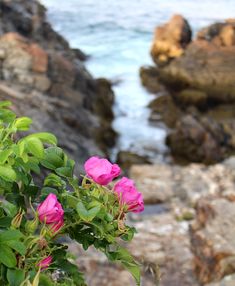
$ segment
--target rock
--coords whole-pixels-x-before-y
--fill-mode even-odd
[[[207,96],[206,92],[197,90],[195,89],[185,89],[175,95],[176,100],[182,105],[185,106],[192,105],[201,108],[205,107],[207,104]]]
[[[150,164],[150,162],[146,157],[127,151],[119,151],[117,155],[117,162],[124,170],[128,170],[131,166],[132,165],[145,164]]]
[[[230,20],[223,23],[216,23],[209,26],[201,30],[197,33],[197,39],[201,39],[209,41],[216,45],[221,46],[227,46],[227,47],[235,45],[235,24],[234,22]]]
[[[34,85],[37,90],[44,92],[48,91],[51,86],[51,82],[49,78],[47,76],[43,75],[35,75],[34,78]]]
[[[235,69],[235,46],[227,47],[221,47],[205,40],[194,40],[187,48],[185,52],[181,57],[174,60],[167,66],[159,71],[159,77],[171,90],[180,91],[186,88],[198,90],[207,93],[208,102],[226,103],[235,101],[235,87],[234,83]]]
[[[222,281],[211,283],[205,285],[207,286],[233,286],[235,281],[235,275],[229,275],[225,277],[221,280]]]
[[[197,207],[197,214],[195,222],[191,227],[191,240],[192,250],[195,256],[194,263],[195,270],[199,281],[204,284],[214,281],[219,281],[224,276],[234,273],[235,269],[235,242],[234,238],[235,212],[235,202],[222,198],[207,198],[209,199],[199,200]]]
[[[180,15],[173,15],[170,21],[162,26],[156,28],[154,40],[151,50],[151,54],[153,59],[157,65],[163,65],[169,62],[171,59],[179,57],[183,54],[185,48],[191,40],[191,33],[192,35],[191,29],[187,21]]]
[[[156,67],[148,66],[146,67],[141,67],[140,70],[140,76],[142,85],[151,93],[157,93],[164,90],[164,87],[159,83],[158,78],[158,71]]]
[[[33,42],[30,46],[29,44],[28,51],[29,53],[32,57],[32,69],[34,72],[45,73],[47,72],[48,66],[48,56],[46,52],[38,45],[34,43]]]
[[[138,190],[143,193],[145,204],[168,203],[173,203],[173,208],[177,208],[182,205],[179,201],[183,202],[183,208],[192,207],[195,205],[199,198],[208,196],[209,195],[221,195],[230,197],[235,194],[235,174],[234,170],[226,165],[219,164],[208,167],[198,164],[191,164],[185,167],[173,166],[162,164],[156,165],[133,165],[130,170],[130,176],[136,183]]]
[[[85,67],[81,60],[82,53],[78,50],[71,49],[68,43],[64,38],[54,31],[46,19],[46,10],[37,0],[19,0],[15,1],[1,1],[0,8],[0,74],[2,79],[0,93],[0,100],[12,100],[15,111],[18,115],[29,116],[34,120],[32,131],[47,131],[55,133],[60,144],[72,158],[76,159],[81,166],[88,157],[94,154],[104,156],[104,151],[108,156],[108,149],[115,144],[116,134],[111,126],[113,117],[112,111],[113,93],[110,85],[102,89],[100,83],[92,77]],[[100,112],[95,112],[90,106],[96,106],[97,99],[101,99],[100,106]],[[103,113],[107,106],[109,106],[108,112]],[[96,145],[102,141],[102,147]]]
[[[169,95],[162,95],[151,101],[148,107],[151,109],[151,114],[149,120],[152,122],[156,122],[163,121],[168,127],[173,128],[178,120],[181,116],[181,111],[177,106],[175,103],[174,99]]]
[[[169,134],[166,141],[168,145],[171,149],[173,156],[180,157],[192,162],[203,162],[207,164],[214,163],[222,160],[226,158],[233,150],[233,146],[231,143],[231,135],[223,126],[223,125],[208,117],[201,117],[198,115],[186,115],[179,120],[176,125],[176,129]]]

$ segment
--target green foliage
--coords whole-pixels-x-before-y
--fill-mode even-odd
[[[64,225],[59,231],[59,235],[66,235],[82,245],[85,251],[92,245],[99,250],[105,253],[109,260],[119,262],[133,275],[137,285],[140,285],[140,273],[139,266],[128,252],[117,243],[121,240],[129,241],[134,237],[135,229],[125,225],[125,215],[119,205],[118,199],[111,189],[103,187],[84,177],[81,187],[78,183],[78,179],[74,174],[74,161],[68,158],[64,151],[57,146],[57,140],[54,135],[46,132],[27,135],[18,139],[17,132],[28,131],[32,122],[30,118],[26,117],[17,118],[15,114],[9,109],[11,102],[0,102],[0,286],[46,286],[54,285],[85,286],[84,276],[78,271],[76,263],[72,261],[68,254],[66,245],[58,244],[55,239],[58,233],[52,233],[51,226],[39,221],[36,206],[52,193],[56,195],[64,210]],[[54,261],[45,271],[40,273],[39,262],[50,255]],[[42,170],[46,171],[46,176],[39,185],[35,184],[35,175],[42,174]],[[54,271],[59,275],[56,281],[52,279]]]

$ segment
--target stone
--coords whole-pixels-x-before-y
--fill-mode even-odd
[[[222,198],[210,198],[199,200],[196,210],[198,212],[195,220],[191,227],[191,248],[194,254],[194,268],[199,281],[204,284],[206,283],[219,281],[224,276],[234,273],[235,269],[235,242],[234,238],[235,234],[234,230],[235,220],[235,202]]]
[[[30,44],[27,50],[32,57],[32,69],[34,72],[45,73],[47,72],[48,66],[48,56],[45,50],[44,50],[38,45],[34,43]]]
[[[179,159],[185,159],[186,161],[197,162],[203,162],[207,164],[218,162],[226,158],[228,154],[233,152],[234,148],[231,142],[231,136],[230,131],[228,132],[221,123],[217,122],[211,118],[202,116],[195,114],[183,116],[177,123],[175,130],[170,133],[167,137],[166,141],[168,145],[171,149],[172,155]]]
[[[164,88],[160,82],[158,80],[158,71],[156,67],[148,66],[146,67],[141,67],[140,70],[140,76],[142,85],[151,93],[153,93],[155,94],[160,92],[164,90]]]
[[[51,81],[50,80],[47,76],[43,75],[35,75],[34,78],[34,85],[37,90],[44,92],[48,91],[51,85]]]
[[[185,47],[188,45],[191,40],[191,33],[192,35],[191,29],[186,19],[185,19],[180,15],[173,15],[169,22],[161,26],[156,28],[154,40],[152,45],[151,52],[152,57],[156,64],[161,65],[168,63],[171,59],[180,57],[184,52]]]
[[[125,170],[127,170],[132,166],[130,165],[145,164],[150,164],[150,162],[147,157],[142,156],[131,152],[129,151],[119,151],[117,155],[117,159],[116,160],[119,165]]]
[[[149,119],[152,122],[160,122],[158,121],[164,122],[167,126],[171,128],[175,127],[176,122],[178,121],[182,114],[180,109],[176,104],[172,96],[168,95],[170,94],[166,94],[158,97],[151,101],[149,105],[147,106],[151,109],[151,113]]]
[[[184,106],[192,105],[201,108],[205,107],[207,104],[207,96],[206,92],[194,89],[185,89],[174,95],[178,103]]]

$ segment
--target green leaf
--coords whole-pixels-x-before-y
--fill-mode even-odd
[[[25,274],[23,270],[21,269],[8,269],[7,272],[7,279],[9,283],[9,286],[20,286],[22,282],[23,282],[25,278]]]
[[[12,218],[10,217],[2,217],[4,218],[0,218],[0,227],[3,228],[1,227],[6,228],[11,226],[11,224]]]
[[[77,203],[76,208],[76,210],[79,215],[83,220],[87,221],[88,219],[88,212],[83,203],[82,202],[78,202],[80,203]]]
[[[69,167],[60,167],[59,169],[58,167],[55,171],[57,174],[63,177],[64,177],[68,178],[67,177],[71,178],[73,175],[73,169]]]
[[[19,253],[19,254],[23,256],[25,255],[27,250],[25,245],[21,242],[16,240],[11,240],[5,243],[7,244],[7,245],[14,250]]]
[[[13,204],[5,200],[6,201],[1,202],[1,206],[6,213],[8,215],[6,216],[13,217],[16,215],[17,211],[17,207]]]
[[[49,169],[54,170],[61,167],[64,167],[64,162],[63,158],[64,154],[62,150],[60,148],[56,147],[50,147],[45,150],[45,157],[42,161],[41,159],[41,164],[45,167]]]
[[[28,137],[26,141],[28,150],[31,154],[38,158],[43,158],[44,156],[44,148],[42,143],[38,138],[34,137]]]
[[[5,150],[1,150],[0,153],[0,164],[4,164],[7,160],[10,155],[12,154],[13,150],[9,149]]]
[[[137,265],[134,261],[134,263],[122,261],[123,262],[121,262],[124,267],[131,273],[134,278],[136,282],[137,286],[140,286],[140,281],[141,277],[140,273],[140,269],[139,265]]]
[[[11,106],[13,104],[9,101],[1,101],[0,104],[0,108],[3,108]]]
[[[17,118],[15,122],[15,127],[18,129],[16,130],[23,131],[27,131],[29,128],[32,122],[32,120],[28,117],[20,117],[22,118]]]
[[[100,206],[98,206],[94,207],[89,210],[88,211],[82,202],[79,202],[76,207],[76,210],[79,215],[83,220],[88,221],[88,222],[93,220],[99,212],[100,210]]]
[[[4,231],[0,232],[0,243],[5,242],[9,242],[11,240],[18,240],[18,239],[23,237],[23,234],[18,230],[6,230],[8,231]]]
[[[0,244],[0,262],[6,266],[10,268],[14,268],[15,267],[17,262],[16,257],[12,250],[6,245],[4,244]]]
[[[9,182],[13,182],[16,181],[16,177],[17,177],[15,172],[11,167],[5,166],[0,166],[0,177]]]
[[[33,136],[39,139],[44,143],[47,143],[53,145],[57,145],[57,140],[56,136],[50,133],[44,132],[40,133],[32,134],[35,135]]]

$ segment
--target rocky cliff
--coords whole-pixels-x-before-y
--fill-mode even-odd
[[[54,132],[58,137],[60,146],[64,147],[72,157],[81,163],[91,154],[108,154],[108,148],[115,144],[115,133],[111,127],[111,122],[113,118],[112,107],[114,96],[110,83],[104,79],[94,79],[86,69],[83,62],[85,56],[79,49],[71,49],[67,41],[52,29],[46,18],[46,9],[35,0],[0,0],[0,99],[10,100],[14,103],[13,107],[19,115],[30,116],[34,120],[33,131],[41,130]]]
[[[216,23],[199,31],[195,38],[191,40],[191,29],[186,19],[179,15],[174,15],[168,23],[156,28],[155,36],[152,47],[151,54],[154,61],[157,65],[153,67],[142,68],[140,74],[144,85],[153,93],[159,94],[151,104],[152,114],[150,118],[152,122],[164,121],[172,130],[168,134],[167,142],[175,159],[182,162],[195,162],[214,163],[222,160],[235,152],[235,92],[234,78],[235,74],[235,20],[229,19],[220,23]]]

